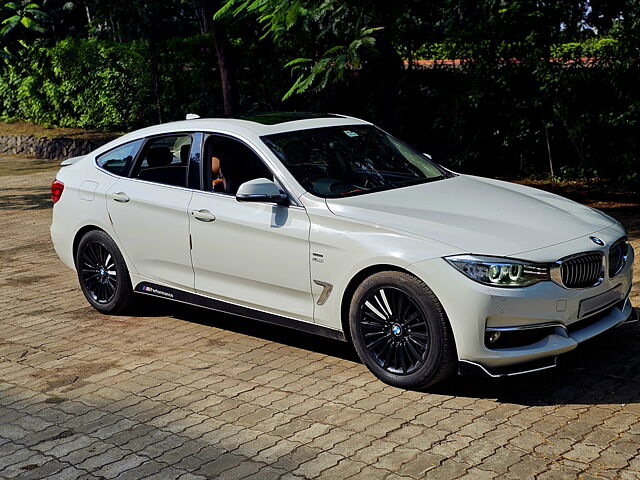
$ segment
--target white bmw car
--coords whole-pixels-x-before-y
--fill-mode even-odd
[[[102,313],[124,313],[137,293],[170,299],[343,340],[351,340],[364,364],[382,381],[404,388],[424,388],[455,372],[479,372],[492,376],[511,375],[553,367],[557,356],[575,348],[580,343],[629,320],[634,314],[629,300],[634,254],[621,224],[605,214],[549,193],[511,183],[453,173],[432,162],[429,157],[367,122],[343,115],[266,114],[242,119],[195,119],[149,127],[123,136],[85,156],[66,160],[51,188],[54,206],[51,236],[60,260],[77,271],[80,285],[89,303]]]

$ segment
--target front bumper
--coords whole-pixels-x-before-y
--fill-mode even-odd
[[[581,343],[623,323],[633,317],[633,308],[628,298],[631,287],[634,253],[631,248],[627,261],[621,272],[613,278],[606,278],[599,286],[582,289],[566,289],[552,282],[543,282],[524,288],[496,288],[480,284],[468,278],[440,258],[412,264],[410,270],[429,285],[439,299],[447,313],[455,340],[462,373],[474,370],[497,376],[509,375],[550,368],[555,365],[555,357],[574,349]],[[534,335],[531,342],[521,342],[516,346],[501,348],[489,346],[487,333],[498,331],[508,337],[512,331],[532,331],[536,329],[543,334]],[[597,303],[601,297],[603,304],[598,308]],[[585,313],[585,305],[589,305],[589,310]]]
[[[596,336],[610,329],[624,324],[638,322],[638,316],[627,297],[616,306],[610,307],[599,315],[594,315],[595,319],[587,318],[576,323],[579,324],[584,323],[584,326],[577,325],[571,329],[559,324],[553,325],[554,333],[548,336],[559,336],[563,339],[558,341],[558,347],[554,350],[545,351],[549,356],[536,360],[528,360],[521,363],[496,367],[486,366],[480,363],[463,359],[459,359],[459,373],[466,375],[485,375],[493,378],[519,375],[549,369],[555,367],[557,356],[575,348],[580,343]]]

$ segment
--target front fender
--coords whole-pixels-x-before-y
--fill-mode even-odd
[[[430,258],[437,258],[456,253],[451,246],[422,237],[409,235],[378,225],[371,224],[335,215],[326,206],[324,202],[305,197],[304,201],[310,220],[310,266],[311,286],[314,302],[314,322],[330,328],[342,329],[342,301],[349,292],[348,288],[353,279],[359,279],[361,273],[370,269],[378,271],[386,269],[405,270],[413,263]],[[325,299],[320,299],[327,284],[331,286],[331,294]]]

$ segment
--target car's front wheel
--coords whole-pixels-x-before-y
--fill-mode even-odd
[[[437,383],[455,371],[456,363],[456,352],[453,337],[444,309],[431,289],[422,281],[408,273],[393,271],[375,273],[365,280],[355,291],[350,305],[349,318],[352,339],[358,355],[373,374],[386,383],[402,388],[421,389]]]
[[[116,314],[125,312],[131,306],[133,299],[133,291],[126,263],[119,249],[111,237],[105,232],[98,230],[93,230],[84,235],[80,241],[76,253],[76,268],[81,288],[88,301],[96,310],[106,314]]]

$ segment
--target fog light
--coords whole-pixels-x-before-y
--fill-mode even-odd
[[[501,332],[491,332],[489,336],[489,343],[493,344],[494,343],[500,338],[501,334]]]

